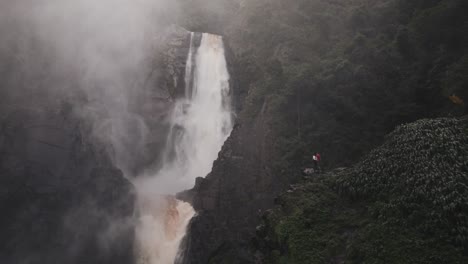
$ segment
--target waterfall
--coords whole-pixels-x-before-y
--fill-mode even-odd
[[[190,97],[191,99],[191,89],[193,82],[193,69],[192,71],[193,67],[192,68],[193,62],[193,52],[194,32],[190,32],[190,44],[189,51],[186,63],[185,78],[185,98],[189,99]]]
[[[177,100],[174,107],[171,118],[171,127],[164,156],[164,163],[161,169],[153,176],[145,178],[136,182],[139,198],[140,220],[136,233],[138,248],[138,264],[173,264],[175,260],[188,223],[195,213],[192,207],[188,204],[175,199],[174,194],[183,190],[191,188],[194,184],[196,177],[204,177],[211,171],[213,163],[227,138],[233,129],[229,85],[229,75],[225,55],[223,40],[221,36],[203,33],[199,47],[194,47],[194,40],[195,34],[191,32],[191,39],[185,74],[185,97]]]

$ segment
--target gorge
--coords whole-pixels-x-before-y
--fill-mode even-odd
[[[19,0],[0,2],[0,213],[0,263],[11,264],[174,264],[231,264],[456,263],[468,263],[468,107],[468,2],[464,0],[363,0],[343,1],[321,0],[65,0]],[[303,175],[303,169],[310,167],[314,152],[321,152],[323,174]]]

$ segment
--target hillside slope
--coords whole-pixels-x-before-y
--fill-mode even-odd
[[[467,249],[468,227],[467,215],[468,173],[468,119],[446,119],[424,120],[400,127],[387,137],[384,144],[374,150],[360,162],[351,168],[332,172],[305,180],[301,183],[293,186],[277,200],[277,207],[264,216],[264,224],[258,228],[257,250],[263,253],[263,263],[466,263],[468,259]]]

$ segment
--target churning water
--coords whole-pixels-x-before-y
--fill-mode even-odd
[[[204,177],[211,171],[213,162],[217,157],[222,146],[233,129],[229,85],[229,77],[225,55],[223,40],[221,36],[203,33],[199,47],[194,47],[194,33],[192,33],[186,67],[185,79],[186,83],[185,97],[178,100],[175,104],[171,119],[171,129],[168,137],[163,166],[155,176],[142,180],[136,183],[139,195],[140,222],[137,228],[138,264],[173,264],[190,220],[195,214],[193,208],[188,204],[174,199],[173,195],[178,192],[190,188],[194,185],[196,177]]]

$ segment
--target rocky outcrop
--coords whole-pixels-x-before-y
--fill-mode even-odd
[[[197,212],[197,216],[191,222],[188,236],[185,241],[186,249],[185,263],[250,263],[253,259],[252,254],[248,251],[250,239],[253,235],[260,216],[263,211],[273,206],[274,197],[284,188],[291,179],[287,177],[279,177],[275,171],[276,167],[272,161],[278,159],[274,147],[274,133],[268,129],[267,120],[268,105],[265,105],[263,113],[258,116],[254,122],[238,123],[220,153],[218,158],[214,163],[212,172],[205,178],[199,178],[194,189],[188,192],[181,194],[181,198],[192,199],[192,203]]]

